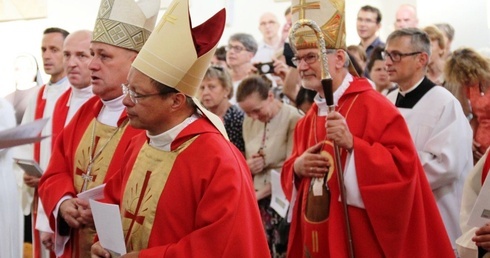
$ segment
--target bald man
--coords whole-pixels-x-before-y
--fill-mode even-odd
[[[396,13],[396,20],[394,25],[396,30],[404,28],[417,28],[418,26],[418,21],[416,7],[412,5],[408,4],[401,4]]]
[[[283,46],[280,45],[281,39],[279,33],[280,25],[278,19],[273,13],[267,12],[260,17],[259,24],[259,29],[263,37],[263,41],[259,43],[258,49],[252,61],[253,63],[260,62],[271,62],[279,48]]]

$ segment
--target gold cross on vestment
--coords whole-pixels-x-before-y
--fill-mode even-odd
[[[308,9],[320,9],[320,3],[319,1],[315,2],[306,2],[306,0],[300,0],[299,4],[295,6],[292,7],[291,12],[293,15],[295,12],[299,12],[299,19],[304,19],[305,17],[305,10]]]
[[[173,24],[177,19],[178,18],[172,15],[172,14],[179,2],[174,2],[168,9],[165,13],[162,18],[162,22],[158,25],[157,29],[158,33],[166,22],[169,22]]]
[[[129,237],[131,236],[133,227],[135,223],[135,222],[141,225],[143,224],[145,217],[143,216],[139,216],[140,210],[142,206],[143,199],[145,195],[149,182],[152,171],[147,171],[145,177],[139,197],[133,214],[131,211],[127,209],[125,210],[124,214],[124,218],[127,218],[131,220],[130,226],[129,227],[125,238],[125,242],[128,243]]]
[[[79,192],[83,192],[87,190],[88,184],[91,182],[95,182],[97,175],[91,175],[91,164],[87,167],[87,171],[85,172],[82,170],[78,168],[77,167],[75,174],[81,176],[83,180],[83,183],[81,189],[80,188]]]

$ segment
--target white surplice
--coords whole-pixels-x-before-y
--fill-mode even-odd
[[[14,164],[12,156],[12,149],[0,149],[0,233],[0,257],[22,257],[23,235],[23,218],[21,210],[18,186],[14,171]],[[15,112],[11,104],[2,98],[0,98],[0,131],[11,128],[16,126]]]
[[[434,86],[417,102],[413,108],[398,108],[406,121],[428,180],[435,198],[444,223],[454,249],[456,249],[455,241],[461,234],[459,223],[459,216],[464,180],[473,166],[472,151],[472,143],[473,133],[458,101],[448,90],[440,86]],[[389,100],[395,103],[399,90],[395,90],[388,95]]]

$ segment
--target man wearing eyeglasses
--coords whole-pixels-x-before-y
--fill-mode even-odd
[[[459,225],[459,212],[461,201],[462,189],[466,175],[472,167],[472,130],[457,99],[446,89],[431,82],[426,76],[427,67],[431,53],[431,42],[427,34],[419,29],[413,28],[408,28],[395,31],[389,35],[384,53],[388,73],[391,81],[399,84],[399,89],[389,94],[388,98],[395,104],[405,119],[418,152],[419,157],[428,179],[454,249],[456,249],[455,240],[461,233]]]
[[[290,157],[284,164],[281,174],[281,183],[287,198],[292,201],[292,215],[287,257],[311,257],[315,258],[340,257],[451,257],[453,252],[421,165],[404,119],[392,104],[383,96],[374,90],[367,79],[358,77],[349,67],[350,62],[346,53],[344,18],[344,2],[321,0],[317,10],[313,4],[307,10],[300,0],[293,0],[293,20],[313,19],[323,31],[326,46],[328,71],[332,78],[332,94],[324,91],[322,84],[322,62],[319,57],[319,48],[315,34],[309,27],[302,27],[292,31],[294,38],[291,42],[296,50],[294,58],[304,87],[318,92],[313,105],[305,116],[297,123],[294,133],[293,151]],[[325,98],[332,96],[334,111],[329,110]],[[339,186],[338,177],[341,172],[344,177],[344,185]],[[346,194],[345,200],[341,199],[342,187]],[[339,152],[334,151],[334,144],[339,148]],[[326,28],[339,28],[335,32]],[[345,220],[349,222],[350,234]],[[334,161],[337,157],[341,166]]]
[[[128,76],[127,94],[123,101],[126,107],[131,125],[147,131],[133,138],[124,156],[125,166],[107,182],[104,201],[120,205],[122,223],[127,252],[124,257],[187,257],[203,258],[214,257],[232,257],[261,258],[270,257],[250,174],[245,160],[240,152],[226,137],[225,129],[221,119],[203,107],[195,97],[225,26],[225,10],[223,9],[199,26],[198,31],[191,28],[187,0],[176,0],[171,2],[164,17],[171,13],[173,19],[172,24],[162,19],[133,63]],[[109,253],[99,242],[92,246],[93,257],[109,257]],[[175,34],[180,36],[179,40],[167,40]]]
[[[87,101],[74,116],[58,137],[47,169],[41,180],[39,192],[51,227],[55,230],[54,251],[58,257],[90,257],[90,248],[94,240],[95,230],[90,216],[85,216],[89,212],[88,201],[76,198],[78,193],[84,192],[102,184],[125,163],[120,160],[132,136],[142,132],[129,126],[128,117],[124,109],[121,83],[126,82],[130,66],[153,29],[159,9],[160,0],[144,0],[137,3],[132,0],[114,0],[109,5],[102,1],[91,41],[90,52],[93,58],[88,67],[91,72],[92,91],[96,96]]]

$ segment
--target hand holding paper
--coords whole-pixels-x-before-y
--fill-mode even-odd
[[[90,201],[90,205],[96,228],[100,243],[102,247],[109,251],[109,250],[119,255],[126,254],[126,249],[122,227],[121,217],[118,205],[101,203],[91,199]]]

